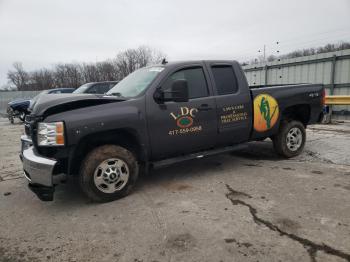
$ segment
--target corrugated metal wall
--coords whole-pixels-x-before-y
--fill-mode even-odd
[[[324,84],[328,94],[339,95],[350,95],[350,49],[345,50],[289,59],[281,59],[280,61],[276,61],[245,66],[243,68],[246,74],[249,85],[268,85],[291,84],[307,83]],[[336,118],[345,118],[350,119],[350,106],[335,106],[333,109]]]
[[[3,115],[6,111],[8,102],[18,99],[28,99],[32,98],[42,91],[1,91],[0,94],[0,113],[3,113]]]

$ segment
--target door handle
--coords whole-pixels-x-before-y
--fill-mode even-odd
[[[199,111],[207,111],[212,110],[212,107],[208,107],[210,106],[207,104],[203,104],[201,105],[196,109]]]

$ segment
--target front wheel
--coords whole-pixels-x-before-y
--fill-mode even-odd
[[[115,200],[128,195],[135,183],[137,179],[139,171],[138,164],[134,155],[128,150],[122,147],[114,145],[105,145],[96,148],[89,153],[83,161],[80,170],[80,185],[83,192],[92,200],[96,202],[107,202]]]
[[[8,118],[11,124],[14,124],[14,118],[11,114],[11,116],[8,116]]]
[[[278,154],[283,156],[289,158],[299,155],[302,151],[304,147],[306,139],[306,133],[304,125],[300,121],[294,121],[287,122],[282,122],[278,134],[273,138],[273,142],[275,150]]]

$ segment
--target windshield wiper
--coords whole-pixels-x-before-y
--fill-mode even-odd
[[[119,97],[122,97],[122,94],[119,92],[114,92],[107,95],[111,95]]]
[[[105,96],[115,96],[123,100],[127,100],[127,98],[123,96],[122,95],[121,93],[117,92],[112,92],[114,93],[105,94]]]

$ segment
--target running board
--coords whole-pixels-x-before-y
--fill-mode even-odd
[[[194,153],[177,157],[167,159],[153,162],[151,162],[152,167],[155,169],[161,168],[167,166],[181,162],[195,159],[199,159],[219,154],[226,153],[230,152],[247,148],[247,144],[236,144],[238,145],[229,146],[221,148],[212,149],[212,150],[203,151],[196,153]]]

